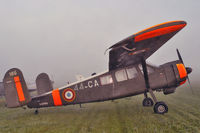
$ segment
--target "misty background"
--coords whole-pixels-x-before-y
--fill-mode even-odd
[[[154,25],[169,21],[179,20],[183,20],[187,22],[187,26],[176,35],[150,57],[147,61],[159,65],[174,60],[178,59],[175,48],[179,48],[181,54],[186,66],[192,67],[193,71],[190,75],[192,83],[199,81],[200,73],[199,69],[200,51],[199,35],[200,28],[199,24],[200,20],[200,0],[142,0],[138,1],[134,0],[74,0],[17,0],[1,0],[0,5],[0,80],[2,80],[7,70],[14,67],[21,69],[27,82],[31,83],[35,82],[36,77],[39,73],[44,72],[48,73],[51,79],[55,81],[54,87],[60,87],[64,85],[68,82],[72,82],[76,80],[74,75],[80,74],[86,77],[90,76],[93,72],[99,73],[108,69],[108,53],[104,55],[105,50],[112,45],[125,38],[137,32]]]

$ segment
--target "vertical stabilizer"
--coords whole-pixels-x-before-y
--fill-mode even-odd
[[[53,90],[52,82],[49,78],[49,76],[45,73],[41,73],[37,76],[36,80],[36,84],[38,95],[40,95]]]
[[[8,70],[5,75],[3,81],[4,86],[5,90],[5,95],[7,107],[19,107],[27,104],[31,99],[29,93],[27,89],[27,86],[22,73],[19,69],[15,68],[11,68],[13,69]]]

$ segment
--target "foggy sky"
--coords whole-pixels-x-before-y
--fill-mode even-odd
[[[30,83],[34,82],[37,75],[42,72],[48,73],[55,82],[57,87],[65,85],[67,81],[75,81],[75,74],[81,74],[87,78],[92,72],[101,72],[108,69],[108,52],[104,56],[104,52],[107,48],[121,40],[141,30],[160,23],[176,20],[183,20],[187,22],[187,26],[176,35],[148,59],[148,61],[158,65],[170,61],[178,59],[175,48],[179,48],[186,66],[190,66],[194,69],[191,78],[193,82],[198,80],[200,74],[199,70],[200,46],[199,40],[200,36],[199,32],[200,28],[199,24],[200,20],[200,1],[198,0],[142,0],[100,0],[34,0],[0,0],[0,47],[0,79],[3,79],[5,72],[11,68],[16,67],[22,70],[26,81]]]

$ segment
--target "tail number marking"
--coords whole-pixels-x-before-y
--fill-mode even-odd
[[[83,83],[78,84],[80,85],[77,84],[75,85],[74,90],[78,91],[79,90],[83,90],[87,88],[99,87],[99,84],[97,80],[91,81],[91,80],[85,83],[87,84],[84,86]]]
[[[15,71],[8,72],[10,73],[8,74],[12,77],[17,75],[16,69]]]

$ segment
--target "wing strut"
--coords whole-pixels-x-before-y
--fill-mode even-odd
[[[148,90],[151,95],[155,103],[157,103],[157,100],[151,88],[150,87],[148,73],[146,63],[146,59],[145,61],[142,57],[141,64],[142,62],[142,67],[144,76],[146,88],[146,92],[144,94],[146,98],[147,96],[147,95]]]

